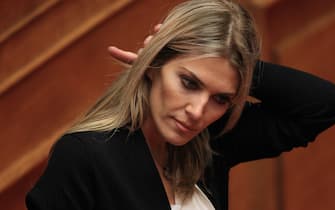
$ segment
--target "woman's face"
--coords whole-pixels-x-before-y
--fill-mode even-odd
[[[150,115],[145,121],[142,129],[146,137],[152,140],[167,142],[174,145],[184,145],[199,133],[212,123],[225,114],[230,105],[231,100],[237,92],[239,81],[238,73],[229,63],[227,59],[214,57],[200,58],[184,57],[180,57],[172,60],[164,65],[161,70],[153,69],[148,71],[148,75],[152,82],[149,99],[150,107]]]

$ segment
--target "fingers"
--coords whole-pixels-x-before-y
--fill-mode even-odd
[[[125,64],[131,64],[137,59],[139,52],[140,54],[143,48],[140,49],[137,53],[137,54],[133,52],[123,50],[118,48],[114,46],[109,46],[108,49],[109,53],[115,60]],[[150,41],[151,41],[154,35],[149,35],[144,41],[143,43],[145,47]],[[157,33],[160,29],[162,25],[163,24],[157,24],[154,28],[154,33]]]
[[[115,59],[118,61],[123,62],[121,63],[132,64],[137,58],[137,54],[129,51],[122,50],[116,47],[112,46],[108,47],[109,54]]]
[[[155,24],[154,31],[156,34],[160,29],[162,25],[163,24],[157,24],[156,26]]]
[[[148,44],[153,37],[154,36],[150,35],[149,36],[148,35],[144,41],[144,46]]]
[[[143,43],[144,43],[144,47],[145,46],[151,41],[154,36],[155,35],[150,35],[146,37]],[[160,29],[162,25],[163,24],[159,24],[155,25],[154,29],[154,33],[157,33]]]

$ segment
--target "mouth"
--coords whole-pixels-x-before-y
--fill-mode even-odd
[[[194,132],[197,130],[193,128],[185,123],[180,121],[176,119],[175,120],[177,128],[183,132]]]

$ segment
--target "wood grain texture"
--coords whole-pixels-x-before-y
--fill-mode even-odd
[[[24,175],[46,158],[51,145],[61,135],[91,106],[104,91],[121,68],[108,56],[107,47],[112,42],[124,47],[135,49],[142,45],[141,40],[152,30],[152,26],[160,20],[171,4],[162,4],[153,0],[144,4],[140,2],[133,2],[120,13],[111,16],[105,21],[83,36],[71,45],[42,65],[0,96],[0,113],[2,117],[0,121],[3,131],[0,135],[0,146],[1,150],[0,155],[1,162],[0,167],[0,192],[12,186]],[[148,3],[157,8],[156,12],[152,13]],[[146,16],[150,11],[153,16]]]
[[[59,0],[32,0],[28,1],[24,0],[3,0],[0,4],[0,13],[2,18],[0,20],[0,44],[10,36],[24,27],[30,22],[36,18],[40,15],[46,12],[50,9],[55,5],[61,1]]]
[[[0,200],[1,208],[3,209],[18,210],[22,210],[26,209],[25,204],[25,196],[26,192],[30,190],[35,182],[37,181],[40,175],[43,171],[47,163],[45,159],[43,162],[35,166],[31,171],[27,172],[24,176],[19,179],[9,188],[1,192],[0,193]]]
[[[3,93],[0,98],[0,110],[2,118],[0,124],[4,126],[0,144],[1,149],[0,158],[2,162],[0,166],[0,191],[6,188],[27,172],[36,164],[45,159],[53,139],[57,138],[73,121],[80,112],[71,111],[70,116],[63,112],[63,108],[71,108],[69,104],[75,101],[68,98],[64,92],[71,94],[72,85],[79,86],[77,82],[83,69],[75,67],[75,63],[71,64],[64,63],[59,66],[48,72],[49,67],[42,67],[41,64],[46,64],[47,59],[51,63],[50,59],[55,57],[58,52],[86,34],[122,6],[131,1],[121,0],[107,6],[108,1],[100,1],[100,5],[95,3],[96,8],[91,8],[92,1],[73,2],[73,4],[62,5],[46,14],[49,18],[36,21],[41,23],[32,23],[26,31],[16,37],[11,37],[0,50],[0,65],[2,80],[0,84],[2,88],[10,83],[17,84],[11,90]],[[48,119],[52,120],[54,114],[60,116],[64,123],[59,124],[60,131],[52,131],[54,121],[50,123],[44,121]],[[78,9],[78,3],[82,20],[72,18],[74,9]],[[50,30],[55,26],[60,27],[65,26],[59,33],[53,33],[58,30]],[[41,37],[45,35],[44,41],[38,42]],[[67,19],[70,24],[64,26]],[[88,11],[84,11],[83,3]],[[86,77],[86,81],[94,77]],[[82,95],[85,101],[90,101]],[[40,140],[40,135],[46,135]],[[71,71],[72,67],[78,71]],[[19,77],[27,77],[23,80]],[[22,42],[27,45],[21,46]],[[78,22],[77,27],[73,27]],[[82,91],[87,90],[82,87]],[[57,42],[51,42],[50,39]],[[89,62],[90,58],[85,61]]]
[[[80,9],[70,1],[71,9],[63,9],[64,3],[55,5],[50,11],[30,21],[28,25],[14,33],[0,48],[0,82],[14,77],[13,81],[2,87],[0,98],[0,125],[2,129],[0,136],[0,205],[5,209],[24,209],[24,194],[35,183],[36,179],[43,170],[50,147],[97,99],[123,68],[113,62],[108,55],[106,48],[111,44],[135,51],[142,46],[142,40],[151,32],[154,25],[159,22],[170,8],[183,0],[158,1],[154,0],[136,0],[127,6],[115,13],[108,12],[87,17],[94,11],[101,11],[99,6],[89,7],[90,2],[86,0],[84,6]],[[320,136],[319,140],[306,149],[300,149],[285,155],[281,159],[257,161],[239,165],[232,170],[230,188],[230,210],[280,210],[333,209],[331,196],[334,192],[334,173],[331,166],[334,161],[331,143],[335,135],[333,128]],[[254,7],[257,22],[262,32],[263,46],[263,59],[303,69],[334,81],[334,65],[332,49],[334,49],[334,25],[331,18],[327,18],[334,1],[325,0],[312,5],[310,0],[300,1],[281,0],[265,8]],[[316,24],[318,28],[313,26],[318,17],[324,17],[327,24]],[[25,74],[13,76],[21,69]],[[88,20],[87,25],[77,19]],[[324,178],[315,182],[319,176]],[[39,17],[48,18],[43,21]]]
[[[323,0],[319,1],[311,0],[282,0],[267,9],[266,13],[268,23],[267,25],[273,45],[275,45],[279,42],[297,33],[300,33],[307,29],[306,27],[325,15],[333,13],[335,6],[335,1],[331,0]]]
[[[78,1],[63,1],[55,6],[42,16],[31,23],[23,29],[9,37],[2,45],[0,49],[0,94],[29,74],[79,38],[91,30],[119,9],[129,3],[132,0],[120,0],[116,1],[102,0],[97,1],[83,0]]]
[[[317,138],[316,142],[312,143],[306,148],[298,149],[290,153],[284,155],[283,160],[283,193],[284,201],[283,205],[285,210],[328,209],[335,209],[334,195],[335,191],[335,170],[333,166],[335,159],[334,150],[335,144],[334,140],[335,136],[335,127],[332,127]]]
[[[298,67],[332,81],[335,82],[334,71],[334,67],[335,67],[333,51],[335,48],[335,7],[332,13],[321,16],[306,27],[299,33],[293,34],[277,44],[274,49],[276,56],[282,63],[293,66]]]
[[[280,173],[280,169],[279,165],[280,163],[278,159],[266,159],[268,160],[251,161],[253,162],[245,163],[241,164],[233,168],[230,174],[229,205],[229,210],[248,210],[252,209],[263,210],[282,210],[281,195],[282,190]]]
[[[283,160],[283,186],[284,190],[283,193],[285,210],[325,209],[335,209],[335,203],[333,197],[335,190],[335,168],[333,167],[335,160],[335,154],[334,152],[335,144],[334,140],[335,136],[335,128],[334,126],[320,135],[315,142],[311,143],[307,148],[297,150],[284,155]],[[335,62],[334,58],[335,40],[335,16],[325,14],[315,20],[303,31],[288,38],[289,40],[283,46],[279,45],[275,51],[279,62],[291,66],[298,68],[319,76],[335,83]]]

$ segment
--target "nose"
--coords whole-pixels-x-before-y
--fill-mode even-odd
[[[205,95],[204,95],[200,97],[193,97],[186,106],[185,109],[186,112],[189,117],[193,120],[198,120],[202,118],[205,112],[209,99],[209,97]]]

